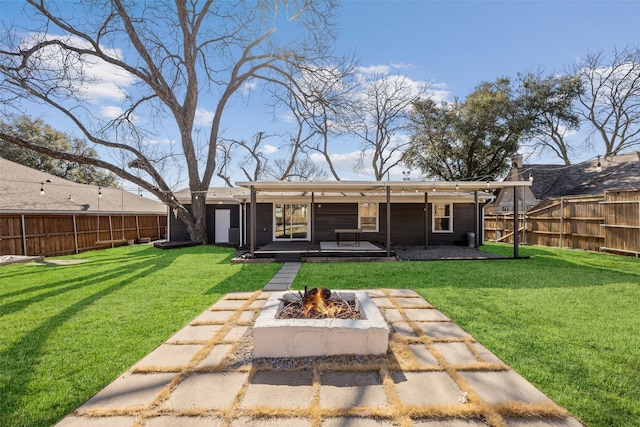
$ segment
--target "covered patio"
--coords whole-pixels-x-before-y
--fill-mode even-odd
[[[491,193],[494,189],[531,187],[532,181],[511,181],[507,182],[485,181],[456,182],[434,181],[319,181],[313,182],[297,181],[249,181],[235,183],[250,190],[249,198],[245,201],[249,207],[248,227],[250,256],[262,255],[269,251],[281,253],[322,253],[321,244],[333,239],[321,239],[314,235],[306,242],[274,242],[258,247],[256,237],[259,232],[257,228],[257,204],[277,200],[308,200],[310,204],[310,229],[313,234],[318,210],[324,201],[352,201],[361,199],[374,200],[384,207],[384,216],[379,220],[383,222],[384,236],[380,242],[375,242],[376,248],[371,248],[371,253],[389,257],[393,256],[392,212],[391,203],[415,203],[423,204],[423,221],[424,247],[429,248],[429,203],[440,200],[452,200],[465,197],[472,200],[475,207],[473,211],[473,230],[476,236],[480,236],[482,217],[479,207],[493,197]],[[359,253],[366,252],[357,247],[360,229],[344,229],[336,224],[336,245],[340,238],[338,231],[349,231],[354,233],[354,243],[351,247],[347,244],[342,247],[331,248],[335,251]],[[513,246],[513,258],[518,258],[518,249],[519,243],[516,236]],[[518,229],[518,214],[514,218],[514,229]],[[480,239],[476,237],[474,243],[475,249],[480,245]],[[514,212],[518,212],[518,203],[514,199]],[[332,252],[326,247],[326,253]]]

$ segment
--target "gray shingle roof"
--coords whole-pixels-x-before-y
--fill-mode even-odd
[[[605,190],[635,188],[640,187],[640,152],[634,152],[599,160],[603,170],[597,173],[596,169],[598,160],[592,160],[568,166],[560,165],[524,164],[519,171],[524,179],[528,179],[532,173],[534,178],[531,189],[536,198],[540,200],[556,197],[575,195],[603,194]]]
[[[23,212],[96,212],[139,213],[166,213],[166,208],[162,203],[144,198],[129,192],[113,188],[101,188],[102,197],[98,197],[98,186],[80,184],[40,171],[19,164],[0,157],[0,211]],[[44,195],[39,193],[43,181]]]

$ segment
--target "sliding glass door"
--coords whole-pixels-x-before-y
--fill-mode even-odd
[[[308,240],[309,220],[309,211],[308,204],[274,204],[274,226],[275,234],[274,238],[277,240]]]

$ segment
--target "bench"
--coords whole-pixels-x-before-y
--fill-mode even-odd
[[[336,242],[338,246],[359,246],[360,244],[360,236],[362,232],[362,229],[335,229],[336,237]],[[345,244],[341,245],[340,242],[340,238],[341,234],[353,234],[355,237],[355,244]]]

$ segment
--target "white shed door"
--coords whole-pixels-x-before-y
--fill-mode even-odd
[[[215,243],[229,243],[230,216],[230,209],[215,209]]]

